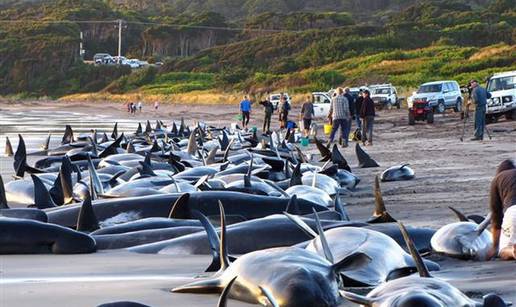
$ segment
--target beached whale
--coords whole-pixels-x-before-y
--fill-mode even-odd
[[[89,235],[64,227],[58,225],[31,220],[0,217],[0,250],[0,254],[27,254],[44,253],[67,254],[92,253],[96,251],[96,244],[94,239]]]
[[[267,249],[246,254],[240,257],[233,263],[229,261],[224,218],[224,211],[221,204],[222,229],[219,244],[212,244],[212,246],[220,245],[221,270],[212,277],[187,284],[173,289],[172,292],[187,293],[221,293],[232,282],[229,292],[230,297],[250,303],[285,307],[304,306],[339,306],[341,299],[338,291],[339,285],[339,272],[362,265],[370,260],[367,256],[359,252],[351,254],[338,263],[334,263],[314,253],[301,248],[293,247]],[[213,241],[218,239],[216,234],[208,237]],[[214,234],[214,228],[210,233]]]
[[[485,296],[483,303],[477,302],[471,299],[447,282],[431,276],[425,264],[405,229],[403,225],[400,224],[407,246],[410,251],[416,265],[419,274],[400,278],[382,284],[370,292],[365,296],[346,291],[340,291],[342,296],[351,301],[363,306],[380,307],[399,307],[420,306],[431,307],[454,306],[481,307],[506,307],[505,302],[499,297],[493,294]]]

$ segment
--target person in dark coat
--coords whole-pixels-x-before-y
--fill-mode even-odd
[[[375,108],[373,100],[370,97],[370,92],[367,90],[363,90],[363,99],[361,107],[360,117],[362,118],[363,122],[362,139],[363,145],[367,145],[372,146],[373,144],[373,129],[375,113]]]
[[[264,108],[264,114],[263,133],[267,134],[270,133],[270,126],[272,115],[274,111],[274,107],[270,100],[269,94],[268,93],[265,100],[260,102],[260,103]]]
[[[360,129],[362,128],[360,115],[363,99],[363,91],[364,90],[360,89],[358,95],[358,96],[355,100],[356,119],[357,128]]]

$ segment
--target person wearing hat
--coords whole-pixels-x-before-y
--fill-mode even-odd
[[[471,100],[467,103],[468,108],[472,103],[475,104],[475,132],[474,137],[470,140],[474,141],[483,140],[483,136],[485,128],[485,118],[487,103],[487,99],[491,98],[491,94],[484,88],[479,85],[477,80],[472,79],[469,84],[471,89]]]

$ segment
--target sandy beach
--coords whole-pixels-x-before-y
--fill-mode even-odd
[[[457,219],[447,207],[452,206],[468,214],[487,215],[489,186],[497,165],[504,159],[516,157],[516,121],[501,120],[487,126],[493,139],[487,137],[481,142],[469,141],[473,134],[473,119],[468,122],[464,142],[459,141],[463,124],[458,114],[451,111],[436,116],[433,126],[419,121],[415,126],[408,126],[407,110],[380,111],[376,119],[374,146],[364,148],[380,164],[379,168],[359,169],[353,146],[341,150],[354,171],[362,180],[355,191],[344,197],[350,216],[359,219],[369,217],[373,209],[372,183],[376,174],[391,166],[402,163],[409,163],[416,173],[416,178],[410,181],[382,183],[382,189],[386,206],[394,217],[408,225],[438,228]],[[214,295],[171,294],[169,290],[190,280],[201,273],[210,261],[208,256],[176,257],[161,255],[142,255],[117,251],[74,256],[40,255],[24,255],[0,256],[0,306],[93,306],[110,301],[131,300],[154,306],[215,306],[218,298]],[[57,144],[66,124],[71,124],[77,132],[87,132],[95,126],[108,133],[115,122],[119,122],[119,130],[134,132],[139,122],[159,119],[170,125],[173,119],[178,123],[182,116],[188,124],[200,120],[218,126],[229,126],[235,119],[239,107],[230,105],[209,106],[175,105],[161,105],[157,112],[149,105],[145,105],[142,113],[130,115],[123,105],[112,103],[96,103],[36,101],[19,103],[0,101],[0,155],[4,152],[5,136],[9,136],[15,150],[17,143],[16,133],[22,133],[26,137],[29,152],[36,151],[48,133],[53,132],[52,144]],[[471,297],[477,298],[494,291],[508,301],[516,302],[516,262],[491,261],[487,262],[460,261],[432,254],[431,259],[441,263],[442,271],[433,274],[450,282]],[[0,172],[6,182],[12,180],[12,157],[0,157]],[[261,128],[262,108],[255,108],[252,114],[251,126]],[[311,145],[305,150],[317,159],[317,150]],[[300,110],[295,105],[291,115],[297,119]],[[233,300],[229,306],[247,306]],[[272,126],[277,127],[277,116],[274,116]],[[29,157],[30,164],[39,157]],[[342,306],[354,306],[348,302]]]

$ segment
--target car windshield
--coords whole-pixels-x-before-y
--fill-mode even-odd
[[[280,100],[280,95],[271,95],[270,101],[271,100]]]
[[[442,84],[433,84],[429,85],[421,85],[418,90],[417,93],[426,93],[441,92],[442,86]]]
[[[507,90],[516,88],[516,76],[506,76],[508,77],[504,77],[494,78],[490,79],[487,89],[489,91],[494,91]]]
[[[390,89],[388,88],[377,88],[379,89],[375,89],[374,94],[385,94],[389,95],[390,93]]]

